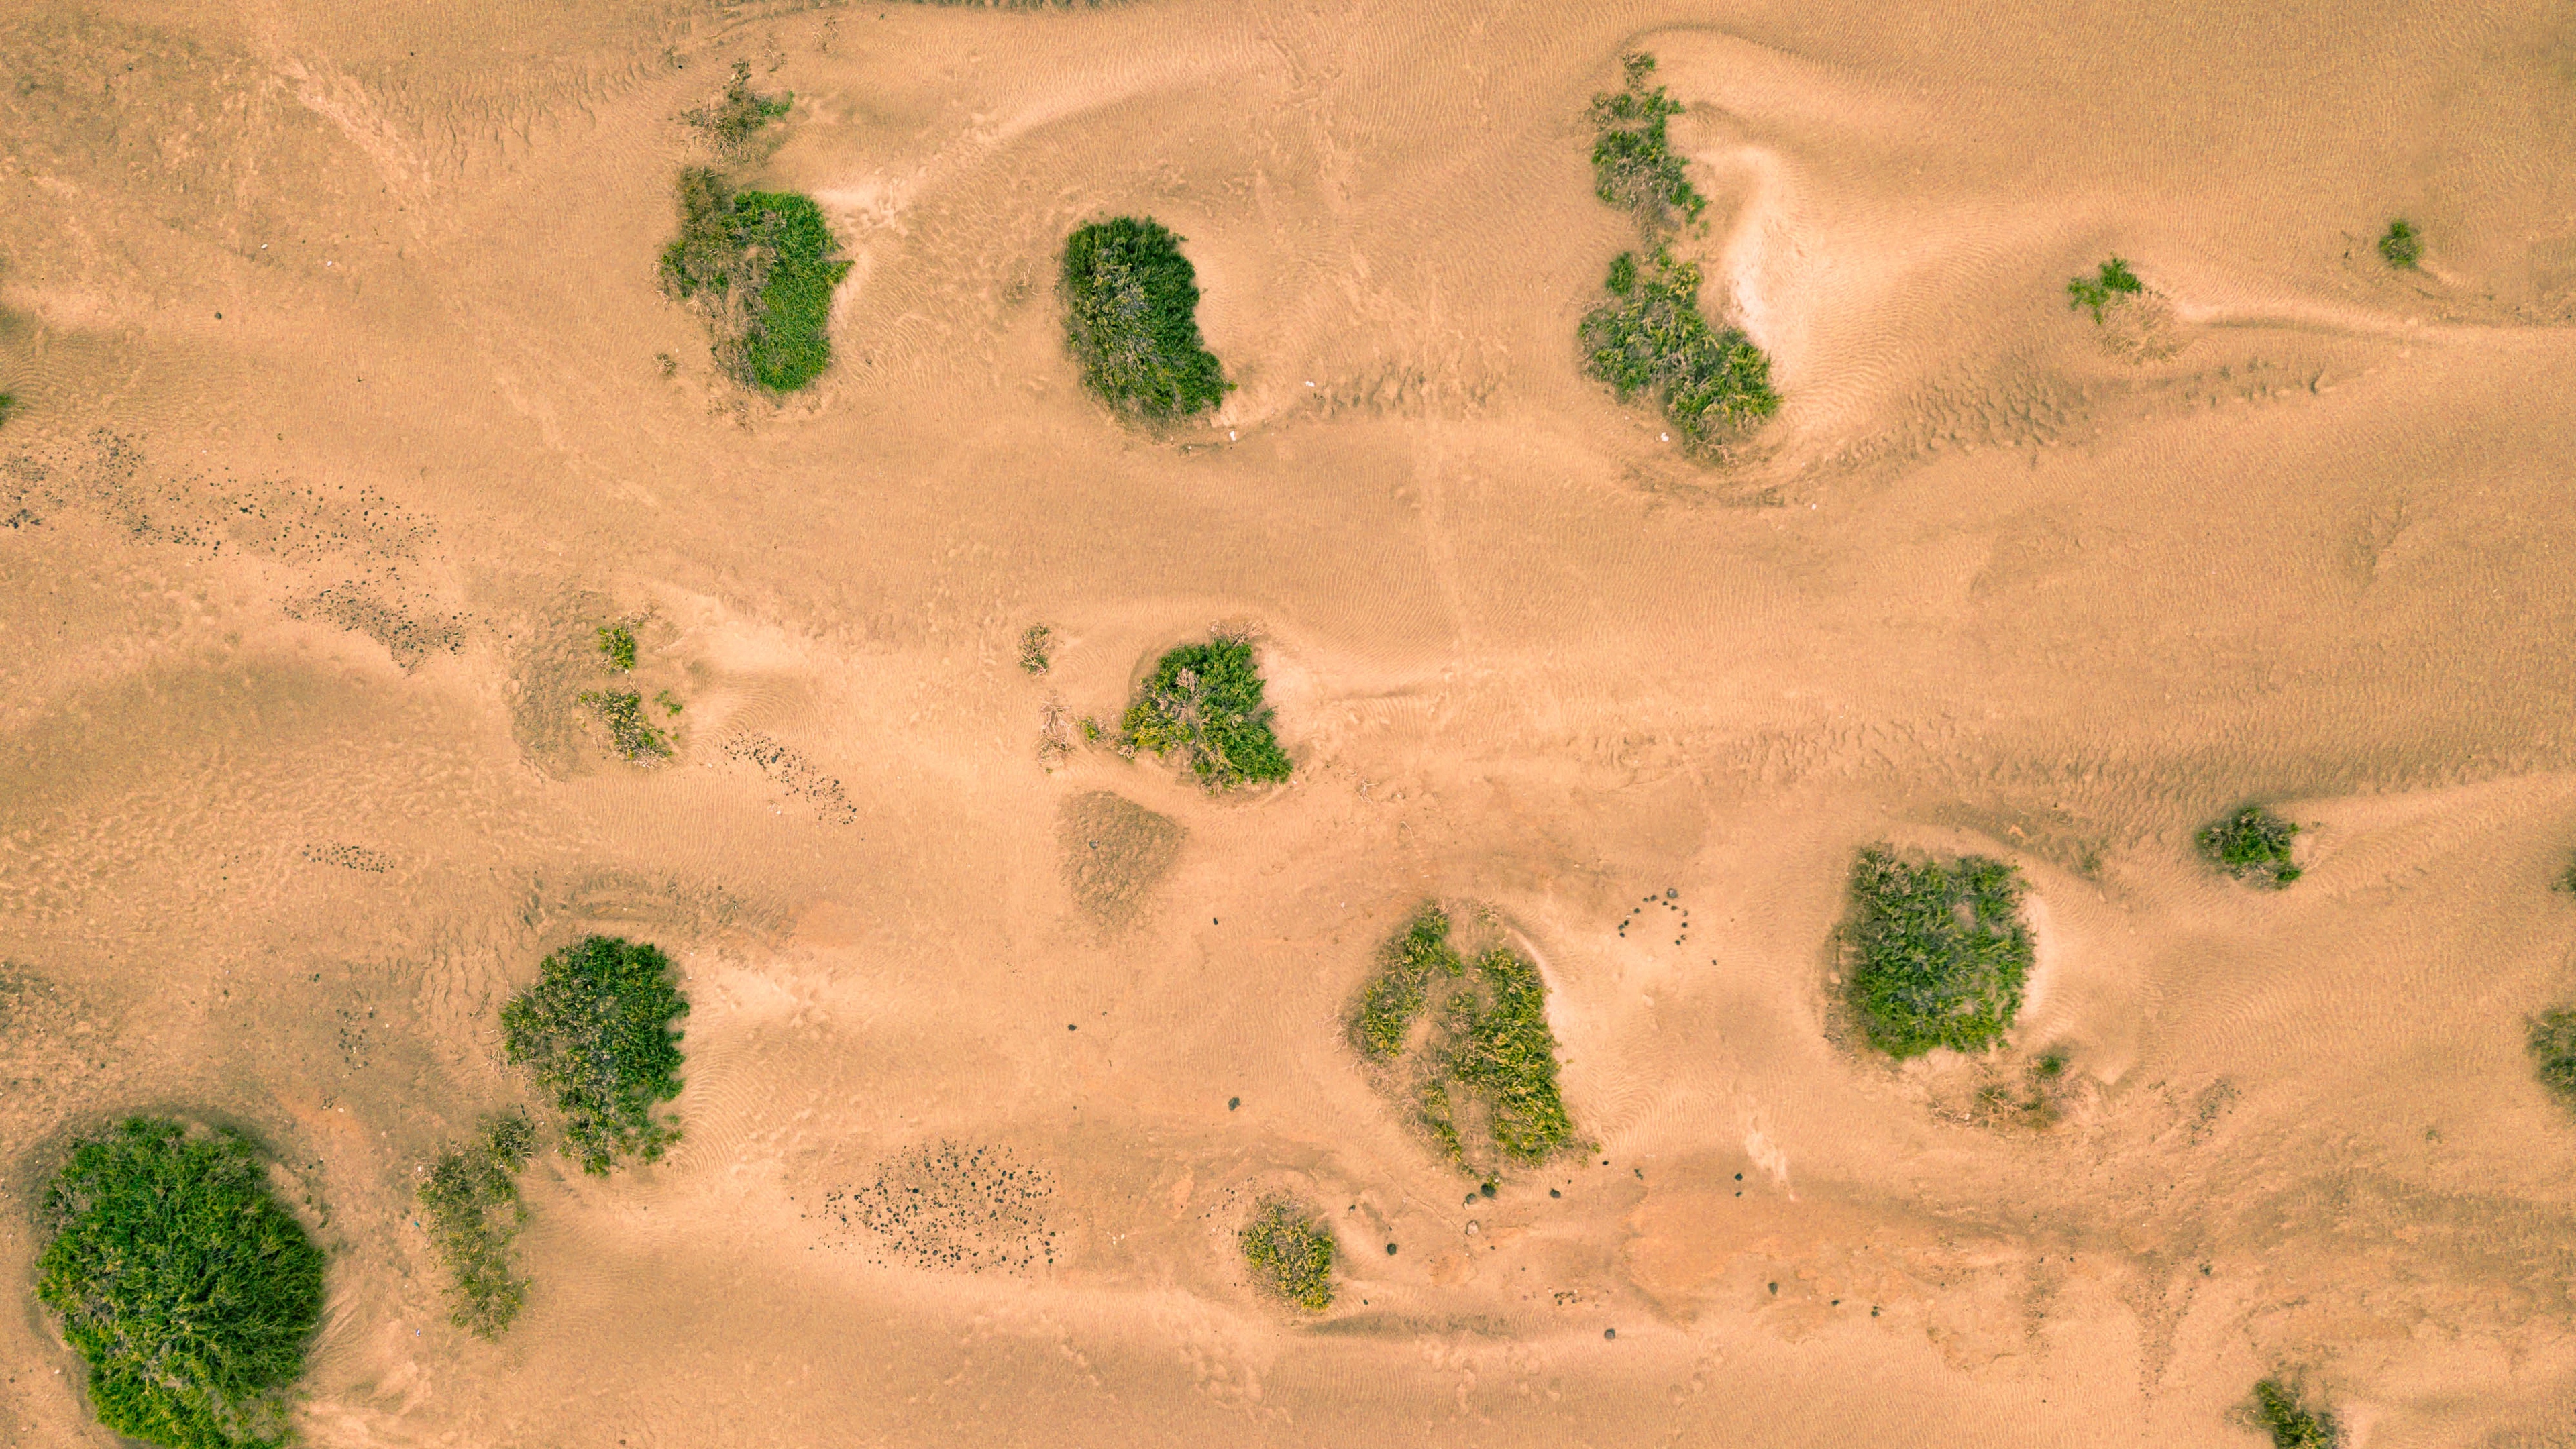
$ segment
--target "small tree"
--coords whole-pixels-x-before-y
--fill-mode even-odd
[[[2292,862],[2292,841],[2300,827],[2258,805],[2247,804],[2203,828],[2195,838],[2206,858],[2227,876],[2275,889],[2285,888],[2303,874]]]

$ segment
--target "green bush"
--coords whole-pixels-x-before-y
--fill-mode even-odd
[[[100,1422],[118,1435],[179,1449],[243,1449],[290,1439],[286,1394],[299,1377],[322,1314],[324,1259],[300,1225],[272,1196],[259,1156],[248,1142],[230,1131],[194,1132],[178,1121],[137,1117],[77,1144],[43,1197],[41,1215],[54,1234],[38,1259],[38,1297],[63,1316],[64,1336],[91,1368],[87,1395]]]
[[[523,1111],[486,1117],[470,1145],[445,1151],[432,1166],[417,1192],[431,1244],[447,1264],[451,1276],[452,1322],[488,1339],[497,1337],[524,1304],[527,1284],[513,1272],[512,1244],[526,1217],[514,1179],[537,1147],[534,1125]]]
[[[2538,1078],[2544,1086],[2572,1108],[2576,1108],[2576,1006],[2545,1012],[2530,1024],[2529,1046]]]
[[[1332,1269],[1336,1242],[1328,1227],[1292,1201],[1278,1197],[1265,1203],[1239,1236],[1241,1250],[1262,1286],[1309,1313],[1326,1311],[1333,1297]]]
[[[590,708],[608,729],[615,752],[628,761],[642,763],[669,757],[674,750],[666,733],[651,723],[643,712],[643,697],[636,691],[607,690],[603,691],[585,691],[576,696],[578,702]]]
[[[1389,943],[1380,970],[1365,993],[1354,1026],[1354,1037],[1364,1053],[1377,1060],[1391,1060],[1403,1052],[1413,1023],[1428,1000],[1428,988],[1435,975],[1455,979],[1464,975],[1466,961],[1449,941],[1450,920],[1436,905],[1425,905],[1404,932]]]
[[[1215,791],[1249,783],[1270,783],[1288,780],[1293,765],[1274,737],[1251,644],[1244,639],[1221,635],[1204,644],[1182,646],[1167,653],[1143,683],[1123,719],[1124,736],[1131,747],[1163,757],[1180,752],[1205,787]]]
[[[1354,1041],[1369,1060],[1390,1065],[1408,1061],[1414,1076],[1412,1094],[1419,1119],[1454,1163],[1475,1172],[1487,1142],[1500,1162],[1534,1164],[1577,1141],[1562,1099],[1555,1040],[1545,1015],[1545,985],[1534,964],[1504,946],[1493,946],[1469,961],[1450,941],[1451,919],[1435,905],[1426,905],[1384,950],[1377,973],[1363,992],[1351,1026]],[[1439,996],[1428,1034],[1416,1044],[1413,1029],[1444,981],[1456,985]]]
[[[1598,134],[1592,155],[1598,196],[1605,202],[1630,210],[1648,232],[1698,219],[1708,202],[1687,179],[1685,160],[1670,150],[1668,120],[1685,109],[1660,86],[1648,88],[1646,82],[1657,64],[1651,54],[1633,53],[1623,58],[1625,86],[1619,92],[1595,93],[1590,110]]]
[[[734,191],[719,173],[701,167],[683,171],[678,187],[681,233],[665,251],[660,268],[664,287],[674,297],[698,306],[709,322],[719,367],[739,382],[774,392],[792,391],[807,385],[830,365],[829,323],[832,293],[851,265],[835,258],[837,246],[817,206],[801,193]]]
[[[2092,277],[2079,276],[2069,280],[2067,287],[2071,309],[2089,309],[2097,324],[2103,320],[2105,307],[2119,296],[2140,294],[2143,289],[2142,283],[2124,260],[2115,256],[2100,264],[2097,275]]]
[[[2377,244],[2384,259],[2392,268],[2411,269],[2417,266],[2423,254],[2423,243],[2420,235],[2410,223],[2402,219],[2391,221],[2387,231]]]
[[[708,133],[719,151],[737,157],[749,149],[752,139],[772,120],[786,115],[791,110],[793,94],[777,97],[762,96],[751,89],[751,67],[747,61],[733,61],[731,81],[719,102],[683,113],[682,120]]]
[[[2329,1413],[2305,1407],[2294,1390],[2277,1379],[2267,1378],[2254,1387],[2253,1415],[2258,1425],[2268,1432],[2276,1449],[2335,1449],[2341,1440],[2339,1425]]]
[[[1043,676],[1051,666],[1050,645],[1052,634],[1048,625],[1032,624],[1022,633],[1019,649],[1019,665],[1027,674]]]
[[[2303,874],[2291,861],[2291,843],[2299,827],[2260,806],[2248,804],[2202,829],[2195,839],[2210,863],[2232,878],[2251,881],[2275,889],[2285,888]]]
[[[1980,855],[1909,863],[1882,845],[1860,850],[1850,882],[1850,915],[1845,926],[1850,1001],[1870,1044],[1902,1060],[1939,1047],[1978,1052],[1995,1043],[2011,1027],[2034,956],[2032,938],[2018,911],[2023,887],[2013,866]]]
[[[1199,295],[1193,266],[1177,247],[1180,239],[1151,219],[1121,217],[1083,226],[1069,235],[1063,252],[1061,285],[1069,344],[1086,386],[1110,405],[1153,420],[1177,419],[1213,406],[1234,386],[1223,378],[1220,361],[1204,347],[1195,316]]]
[[[678,1095],[681,1035],[671,1024],[690,1009],[674,983],[668,958],[652,945],[596,936],[547,956],[538,982],[506,1004],[501,1015],[507,1061],[529,1067],[538,1085],[552,1092],[564,1119],[565,1149],[589,1174],[606,1175],[622,1154],[654,1162],[680,1137],[678,1116],[656,1117],[655,1106]]]
[[[623,625],[601,626],[597,631],[600,649],[610,669],[619,672],[630,672],[635,668],[637,660],[636,642],[631,629]]]
[[[1658,248],[1641,268],[1633,253],[1616,258],[1604,283],[1611,296],[1584,318],[1581,334],[1591,375],[1612,385],[1623,402],[1642,392],[1660,396],[1666,417],[1690,445],[1706,445],[1777,411],[1780,399],[1768,382],[1768,359],[1739,329],[1714,329],[1698,309],[1699,268]]]

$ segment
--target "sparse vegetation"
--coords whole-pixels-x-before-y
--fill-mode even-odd
[[[1324,1312],[1330,1305],[1333,1294],[1332,1270],[1336,1242],[1328,1226],[1291,1200],[1276,1197],[1265,1202],[1240,1235],[1240,1247],[1261,1286],[1307,1312]]]
[[[751,67],[747,61],[733,61],[731,80],[720,101],[682,113],[684,122],[707,133],[719,152],[737,157],[748,150],[751,143],[770,120],[785,116],[792,107],[792,94],[775,97],[762,96],[751,88]]]
[[[1708,445],[1776,411],[1780,400],[1768,381],[1768,359],[1740,330],[1713,328],[1698,309],[1699,268],[1658,247],[1641,268],[1635,254],[1623,254],[1612,263],[1605,285],[1611,296],[1584,318],[1581,334],[1591,375],[1611,384],[1623,402],[1642,392],[1659,397],[1668,420],[1690,445]]]
[[[1590,113],[1598,132],[1592,156],[1599,198],[1632,212],[1648,233],[1696,220],[1708,203],[1688,180],[1684,160],[1670,149],[1668,120],[1685,109],[1660,86],[1647,86],[1656,64],[1651,54],[1635,53],[1623,57],[1624,87],[1620,92],[1595,93]]]
[[[1482,1162],[1535,1163],[1576,1142],[1574,1129],[1561,1097],[1555,1041],[1545,1015],[1545,985],[1534,964],[1499,943],[1477,954],[1472,962],[1450,942],[1451,918],[1436,906],[1426,906],[1386,948],[1377,974],[1363,993],[1352,1024],[1353,1039],[1367,1058],[1390,1067],[1409,1062],[1417,1117],[1455,1164],[1486,1176]],[[1437,1000],[1426,1031],[1415,1030]]]
[[[1019,642],[1018,663],[1024,671],[1035,676],[1043,676],[1051,666],[1050,645],[1052,632],[1046,624],[1031,624],[1023,633]]]
[[[18,399],[14,394],[0,393],[0,425],[4,425],[18,403]]]
[[[576,700],[591,709],[609,731],[613,747],[620,757],[631,762],[646,763],[669,757],[674,751],[668,735],[644,716],[642,694],[629,690],[583,691]]]
[[[2104,310],[2118,298],[2143,293],[2143,284],[2123,259],[2114,256],[2100,264],[2096,276],[2071,278],[2067,285],[2071,310],[2089,309],[2097,325],[2104,320]]]
[[[2294,1388],[2274,1377],[2257,1382],[2253,1391],[2252,1414],[2257,1424],[2268,1432],[2276,1449],[2336,1449],[2342,1439],[2337,1421],[2323,1410],[2307,1408]]]
[[[1251,644],[1247,639],[1220,634],[1204,644],[1186,645],[1169,651],[1139,689],[1123,720],[1123,733],[1130,746],[1164,757],[1179,752],[1207,789],[1220,790],[1250,783],[1270,783],[1288,780],[1293,765],[1274,737]]]
[[[2576,860],[2572,860],[2553,881],[2553,889],[2576,895]]]
[[[429,1239],[451,1274],[452,1322],[485,1338],[497,1338],[523,1305],[528,1284],[513,1272],[512,1244],[526,1216],[514,1178],[537,1148],[535,1126],[524,1112],[514,1111],[485,1118],[470,1144],[444,1152],[429,1170],[417,1193]]]
[[[2391,221],[2386,232],[2376,244],[2387,265],[2399,269],[2414,269],[2420,261],[2423,253],[2422,237],[2407,220],[2397,219]]]
[[[1978,1052],[1995,1043],[2011,1027],[2033,957],[2033,941],[2019,911],[2022,888],[2016,869],[2003,862],[1979,856],[1909,862],[1884,845],[1865,847],[1858,854],[1850,884],[1851,912],[1845,927],[1848,997],[1869,1044],[1902,1060],[1939,1047]]]
[[[2301,877],[2301,869],[2291,863],[2292,843],[2299,827],[2258,805],[2248,804],[2202,829],[2195,839],[2206,857],[2227,876],[2275,889],[2284,888]]]
[[[1464,975],[1466,961],[1449,941],[1450,920],[1437,905],[1425,905],[1402,934],[1389,943],[1380,970],[1365,993],[1354,1026],[1354,1037],[1363,1052],[1376,1060],[1390,1060],[1403,1051],[1413,1025],[1428,1000],[1429,986],[1438,978],[1456,979]]]
[[[703,167],[683,170],[678,186],[681,235],[665,250],[660,271],[667,294],[696,306],[709,323],[718,367],[740,383],[774,392],[793,391],[808,384],[831,364],[829,325],[832,291],[849,270],[819,210],[808,196],[788,192],[734,191],[720,173]]]
[[[2576,1007],[2564,1007],[2541,1014],[2530,1025],[2529,1046],[2537,1077],[2546,1088],[2572,1109],[2576,1109]]]
[[[1970,1116],[1984,1125],[2046,1132],[2062,1120],[2071,1085],[2065,1057],[2052,1051],[2024,1064],[2017,1082],[2007,1075],[1993,1077],[1978,1086]]]
[[[1234,386],[1224,378],[1220,362],[1204,345],[1195,316],[1199,295],[1193,266],[1177,247],[1180,239],[1151,219],[1121,217],[1083,226],[1069,235],[1063,252],[1061,284],[1069,344],[1085,385],[1109,405],[1150,420],[1169,421],[1212,407]]]
[[[630,672],[637,666],[637,643],[630,628],[624,625],[601,626],[598,630],[599,647],[610,669],[617,672]]]
[[[175,1120],[137,1117],[79,1143],[44,1195],[40,1214],[53,1235],[38,1260],[38,1297],[62,1316],[64,1337],[90,1366],[87,1396],[100,1423],[118,1435],[178,1449],[247,1449],[289,1440],[286,1393],[300,1376],[322,1313],[324,1260],[297,1220],[275,1201],[253,1145],[231,1132],[194,1130]]]
[[[684,708],[683,704],[673,692],[666,688],[657,692],[654,702],[664,710],[667,717],[675,717],[681,714]]]
[[[681,1034],[671,1024],[689,1008],[675,985],[667,956],[649,944],[595,936],[546,957],[539,981],[506,1004],[501,1015],[507,1061],[528,1067],[540,1087],[551,1091],[564,1120],[564,1148],[589,1174],[606,1175],[622,1155],[654,1162],[680,1135],[677,1115],[657,1116],[655,1108],[678,1094]]]

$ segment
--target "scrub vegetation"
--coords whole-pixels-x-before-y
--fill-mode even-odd
[[[660,270],[665,293],[698,309],[710,328],[713,355],[722,371],[743,385],[781,394],[804,387],[831,364],[829,325],[832,291],[850,269],[812,199],[794,192],[734,191],[722,173],[706,168],[684,169],[678,182],[679,235],[664,252]]]
[[[1850,914],[1844,926],[1849,1001],[1869,1044],[1901,1060],[1941,1047],[1964,1052],[1982,1051],[2000,1039],[2012,1025],[2034,955],[2032,938],[2018,911],[2023,887],[2014,867],[1981,855],[1908,862],[1880,844],[1859,851],[1850,883]]]
[[[2572,1109],[2576,1109],[2576,1007],[2564,1007],[2541,1014],[2530,1025],[2529,1046],[2538,1079],[2549,1091]]]
[[[2143,293],[2143,284],[2124,260],[2114,256],[2099,265],[2096,275],[2071,278],[2066,286],[2071,310],[2089,310],[2097,324],[2103,322],[2105,309],[2119,298]]]
[[[617,672],[630,672],[635,668],[637,660],[637,644],[631,628],[624,625],[601,626],[598,630],[599,646],[609,668]]]
[[[1122,722],[1127,745],[1163,758],[1178,752],[1208,790],[1223,790],[1246,784],[1284,782],[1293,766],[1271,731],[1272,712],[1263,702],[1263,686],[1248,639],[1220,634],[1204,644],[1186,645],[1169,651],[1140,687]]]
[[[2196,837],[2200,849],[2213,865],[2230,877],[2275,889],[2285,888],[2301,876],[2300,868],[2291,863],[2291,842],[2299,830],[2295,824],[2258,805],[2247,804],[2203,828]]]
[[[1051,666],[1050,650],[1052,635],[1050,627],[1042,623],[1030,625],[1023,633],[1019,643],[1018,663],[1024,671],[1034,676],[1043,676]]]
[[[287,1393],[300,1376],[323,1309],[324,1256],[270,1191],[263,1164],[251,1144],[234,1132],[197,1130],[175,1120],[137,1117],[78,1143],[42,1198],[41,1219],[52,1235],[38,1262],[38,1297],[62,1316],[64,1337],[89,1365],[88,1398],[101,1425],[128,1438],[181,1449],[239,1449],[288,1441]]]
[[[2401,218],[2390,222],[2387,230],[2376,245],[2387,264],[2396,269],[2414,269],[2420,261],[2423,253],[2423,243],[2420,235],[2410,223]]]
[[[1605,285],[1609,297],[1584,318],[1581,334],[1591,375],[1610,384],[1623,403],[1642,393],[1659,399],[1668,420],[1691,446],[1706,446],[1777,411],[1780,399],[1768,382],[1768,358],[1738,329],[1713,327],[1699,310],[1697,296],[1702,274],[1694,263],[1677,261],[1660,246],[1641,264],[1634,253],[1623,254],[1612,263]]]
[[[1301,1205],[1282,1197],[1266,1201],[1240,1235],[1240,1247],[1260,1286],[1307,1312],[1324,1312],[1331,1304],[1334,1289],[1332,1273],[1336,1242],[1329,1228]]]
[[[1595,93],[1590,112],[1598,134],[1592,156],[1599,199],[1632,212],[1648,234],[1697,220],[1708,202],[1688,180],[1684,159],[1672,152],[1668,135],[1668,120],[1685,109],[1660,86],[1647,86],[1657,63],[1651,54],[1633,53],[1623,57],[1624,87],[1618,92]]]
[[[747,61],[734,61],[731,79],[720,101],[682,113],[682,120],[707,134],[719,153],[734,157],[744,154],[769,121],[785,116],[792,107],[792,94],[773,97],[761,95],[751,88],[751,67]]]
[[[1204,346],[1195,316],[1199,295],[1193,266],[1178,249],[1180,238],[1149,218],[1121,217],[1083,226],[1068,236],[1062,257],[1061,294],[1065,306],[1068,343],[1085,385],[1110,406],[1151,421],[1171,421],[1215,406],[1231,388],[1216,357]]]
[[[2341,1442],[2340,1426],[2328,1412],[2306,1406],[2294,1388],[2274,1377],[2257,1382],[2253,1391],[2252,1414],[2257,1424],[2269,1434],[2275,1449],[2336,1449]]]
[[[690,1008],[674,982],[669,959],[655,946],[595,935],[546,957],[539,981],[506,1004],[501,1017],[507,1061],[528,1067],[538,1086],[552,1093],[563,1118],[564,1149],[588,1173],[605,1176],[623,1155],[654,1162],[680,1135],[678,1115],[657,1115],[656,1108],[680,1092],[681,1034],[672,1024]]]
[[[607,729],[617,755],[630,762],[646,763],[670,757],[674,751],[668,735],[644,715],[642,694],[631,690],[584,691],[576,697],[579,703],[589,707]]]
[[[1420,1120],[1454,1164],[1482,1175],[1504,1164],[1535,1164],[1577,1141],[1559,1089],[1556,1044],[1545,1014],[1545,985],[1534,964],[1499,943],[1470,958],[1451,943],[1451,918],[1436,905],[1426,905],[1384,950],[1378,972],[1364,990],[1350,1028],[1359,1051],[1405,1084]]]
[[[536,1127],[523,1110],[486,1117],[469,1144],[448,1150],[433,1164],[417,1192],[426,1233],[451,1274],[452,1322],[488,1339],[498,1337],[523,1305],[528,1284],[514,1272],[513,1242],[526,1217],[515,1179],[537,1147]]]

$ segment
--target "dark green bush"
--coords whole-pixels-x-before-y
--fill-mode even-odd
[[[2332,1415],[2306,1407],[2294,1390],[2277,1379],[2267,1378],[2254,1387],[2253,1415],[2258,1425],[2268,1432],[2276,1449],[2335,1449],[2341,1440],[2340,1429]]]
[[[1384,951],[1378,972],[1364,990],[1352,1024],[1353,1040],[1370,1060],[1391,1065],[1409,1062],[1416,1113],[1454,1163],[1479,1173],[1487,1141],[1501,1163],[1534,1164],[1577,1141],[1559,1086],[1555,1038],[1545,1016],[1545,985],[1534,964],[1499,944],[1469,960],[1450,941],[1451,920],[1438,906],[1426,905]],[[1440,996],[1425,1040],[1413,1042],[1413,1025],[1433,1000],[1433,989],[1446,981],[1457,985]]]
[[[2534,1019],[2530,1028],[2529,1045],[2537,1076],[2544,1086],[2572,1108],[2576,1108],[2576,1006],[2546,1012]]]
[[[234,1449],[282,1443],[291,1436],[285,1395],[300,1376],[322,1313],[324,1260],[296,1219],[276,1202],[253,1146],[234,1133],[193,1131],[178,1121],[137,1117],[78,1144],[44,1196],[41,1214],[53,1234],[37,1262],[39,1299],[62,1315],[65,1338],[90,1366],[88,1397],[100,1423],[122,1436],[178,1449]]]
[[[1061,286],[1070,347],[1085,384],[1108,404],[1149,419],[1173,420],[1214,406],[1233,385],[1224,379],[1219,360],[1204,347],[1195,316],[1199,295],[1193,266],[1177,247],[1180,239],[1151,219],[1121,217],[1080,227],[1068,237],[1063,253]]]
[[[1648,232],[1697,220],[1708,202],[1688,181],[1684,159],[1673,152],[1668,139],[1668,119],[1684,111],[1660,86],[1646,86],[1656,64],[1651,54],[1635,53],[1623,58],[1625,84],[1620,92],[1595,94],[1590,113],[1598,133],[1592,156],[1599,199],[1631,211]]]
[[[694,167],[682,173],[678,188],[681,231],[662,256],[661,273],[666,291],[697,306],[709,321],[717,364],[738,382],[775,392],[793,391],[808,384],[830,365],[829,323],[832,293],[851,265],[835,258],[837,246],[818,208],[801,193],[734,191],[718,172]]]
[[[2096,277],[2079,276],[2069,280],[2067,287],[2071,309],[2089,309],[2096,323],[2102,322],[2105,308],[2118,296],[2140,294],[2143,289],[2142,283],[2124,260],[2115,256],[2100,264]]]
[[[1707,445],[1776,411],[1780,400],[1769,384],[1767,358],[1740,330],[1713,328],[1698,309],[1697,295],[1702,276],[1695,264],[1676,261],[1660,247],[1641,269],[1633,253],[1616,258],[1604,283],[1611,296],[1584,318],[1581,334],[1591,375],[1612,384],[1622,402],[1641,392],[1660,396],[1667,419],[1690,445]]]
[[[2291,843],[2299,827],[2260,806],[2248,804],[2202,829],[2195,839],[2206,857],[2227,876],[2277,889],[2286,887],[2303,874],[2291,861]]]
[[[536,1128],[523,1111],[486,1117],[471,1144],[442,1153],[417,1190],[426,1232],[451,1273],[452,1322],[483,1337],[496,1338],[524,1304],[527,1284],[513,1272],[512,1244],[526,1217],[514,1178],[536,1149]]]
[[[1850,882],[1851,913],[1845,928],[1850,1002],[1870,1044],[1902,1060],[1941,1046],[1964,1052],[1983,1051],[2011,1027],[2033,959],[2033,940],[2018,911],[2023,887],[2013,866],[1980,855],[1909,863],[1882,845],[1860,850]]]
[[[736,60],[732,67],[732,78],[720,101],[683,113],[683,121],[706,132],[721,153],[740,157],[770,120],[787,115],[792,106],[792,94],[775,98],[761,95],[751,89],[751,67],[747,61]]]
[[[680,1136],[677,1116],[657,1117],[655,1107],[680,1091],[681,1035],[671,1024],[689,1008],[673,981],[669,959],[654,946],[596,935],[546,957],[539,981],[506,1004],[501,1015],[507,1060],[530,1068],[537,1085],[552,1092],[564,1119],[565,1149],[589,1173],[605,1176],[622,1154],[654,1161]]]
[[[1267,1201],[1240,1234],[1240,1248],[1262,1286],[1308,1312],[1322,1312],[1330,1306],[1333,1294],[1332,1270],[1336,1242],[1329,1228],[1296,1203],[1281,1197]]]
[[[2392,221],[2377,245],[2385,261],[2393,268],[2408,269],[2415,268],[2422,258],[2423,246],[2421,236],[2409,222],[2400,219]]]
[[[1165,757],[1179,751],[1205,787],[1212,790],[1288,780],[1293,765],[1274,737],[1251,644],[1243,639],[1221,635],[1204,644],[1183,646],[1168,652],[1141,686],[1122,723],[1126,740],[1134,748]]]

